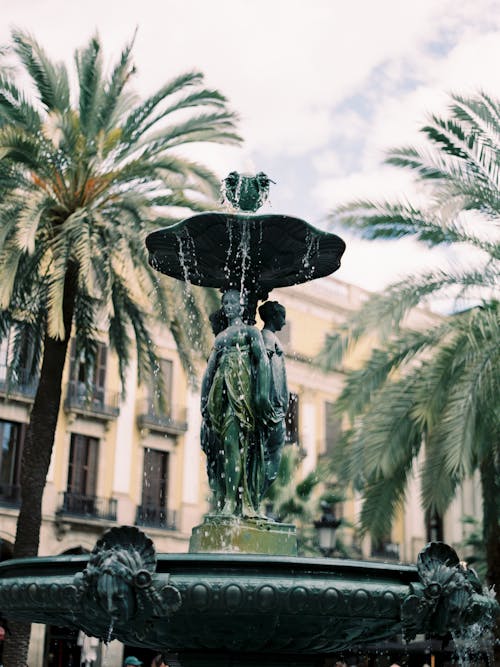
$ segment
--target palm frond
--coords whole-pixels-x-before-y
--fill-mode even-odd
[[[180,75],[168,82],[158,91],[152,95],[130,112],[123,125],[124,148],[126,148],[126,144],[134,144],[143,133],[142,126],[162,101],[169,96],[190,86],[201,84],[203,80],[203,75],[199,72],[188,72]]]
[[[41,102],[47,110],[56,109],[63,111],[69,108],[70,101],[69,94],[69,83],[67,71],[63,64],[53,64],[48,58],[45,52],[32,36],[18,29],[12,31],[12,37],[15,51],[25,66],[26,70],[31,77],[39,93]]]
[[[403,320],[410,310],[420,304],[423,300],[431,295],[437,295],[447,288],[461,286],[463,294],[478,287],[494,287],[497,280],[497,273],[494,266],[483,270],[440,270],[414,275],[391,285],[381,294],[375,294],[344,324],[326,338],[325,344],[317,357],[316,362],[326,371],[337,369],[342,363],[344,357],[364,334],[378,335],[383,339],[388,339],[391,335],[398,334]]]
[[[13,81],[8,78],[3,74],[0,74],[0,125],[4,123],[8,124],[19,125],[22,129],[36,132],[40,128],[41,121],[39,113],[29,102],[26,97]]]
[[[71,251],[66,237],[61,234],[54,242],[51,255],[50,268],[50,277],[48,283],[47,319],[48,325],[47,331],[49,336],[56,339],[64,339],[67,333],[65,330],[63,318],[63,303],[65,283],[67,274],[69,257]]]
[[[335,224],[355,231],[363,238],[371,240],[382,239],[398,239],[408,237],[412,237],[430,247],[459,243],[463,243],[483,250],[496,258],[500,257],[499,245],[481,238],[469,231],[457,220],[449,221],[431,211],[425,211],[407,203],[369,202],[360,200],[339,208],[332,214],[331,219]],[[495,202],[500,201],[497,192]],[[467,211],[472,207],[467,205]]]
[[[88,137],[93,135],[97,128],[100,103],[102,95],[101,82],[101,46],[97,37],[93,37],[87,46],[77,52],[75,58],[79,82],[79,109],[80,123],[83,134]]]
[[[360,533],[369,532],[373,539],[383,539],[390,531],[397,511],[403,506],[408,480],[411,470],[411,465],[410,468],[403,467],[399,469],[389,478],[383,477],[375,478],[367,483],[363,490],[363,502],[360,517]]]
[[[112,128],[116,119],[115,115],[123,91],[132,76],[135,72],[135,68],[131,61],[131,55],[137,31],[136,31],[131,40],[125,47],[122,52],[119,60],[112,72],[109,81],[104,90],[100,106],[98,112],[97,127],[107,132]]]

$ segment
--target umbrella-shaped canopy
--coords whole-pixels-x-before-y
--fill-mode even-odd
[[[336,235],[318,230],[300,219],[284,215],[248,215],[215,212],[196,215],[177,224],[151,233],[146,240],[151,266],[164,274],[202,286],[226,289],[245,289],[256,295],[266,294],[275,287],[282,287],[305,282],[331,274],[340,267],[340,259],[345,249],[345,242]]]

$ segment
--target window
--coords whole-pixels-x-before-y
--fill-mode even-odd
[[[325,433],[325,453],[329,456],[333,456],[341,434],[341,421],[335,413],[335,404],[331,402],[325,402],[324,407],[324,411],[325,419],[324,423]]]
[[[5,388],[8,386],[10,392],[33,395],[36,384],[36,380],[37,368],[35,362],[35,351],[33,341],[26,329],[22,329],[12,326],[5,337],[0,342],[0,388]]]
[[[20,472],[20,465],[26,430],[26,424],[19,423],[0,420],[0,500],[17,502],[20,498],[19,494]]]
[[[71,438],[67,490],[69,494],[90,497],[95,497],[96,493],[98,448],[100,442],[95,438],[72,433]]]
[[[298,443],[299,439],[299,396],[294,393],[289,393],[289,399],[288,410],[285,418],[286,434],[286,443],[291,444]]]
[[[148,506],[156,508],[166,508],[167,502],[168,476],[168,458],[169,456],[167,452],[147,448],[144,452],[144,466],[143,477],[142,500],[143,506]]]
[[[107,368],[107,347],[101,343],[97,344],[96,356],[93,365],[89,365],[82,354],[76,359],[76,343],[73,339],[71,347],[71,368],[70,373],[71,395],[82,400],[89,400],[95,407],[99,406],[103,407],[105,402],[106,366]]]
[[[138,507],[136,524],[146,526],[153,526],[171,530],[175,530],[175,512],[168,511],[168,479],[169,457],[168,452],[147,448],[144,452],[144,462],[142,496],[142,505]]]

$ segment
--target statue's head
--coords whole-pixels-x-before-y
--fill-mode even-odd
[[[280,331],[285,324],[286,318],[286,310],[284,306],[276,301],[267,301],[259,307],[259,314],[264,323],[265,326],[270,326],[276,331]]]
[[[222,304],[222,310],[229,321],[235,317],[242,317],[245,307],[245,303],[240,292],[234,289],[228,289],[223,295],[221,300]]]
[[[134,592],[132,586],[128,583],[126,579],[118,576],[111,569],[100,572],[96,582],[96,596],[100,605],[112,619],[118,619],[123,622],[127,621],[135,615],[136,607]]]
[[[92,552],[87,566],[83,573],[83,577],[88,593],[108,616],[116,621],[125,622],[133,618],[144,606],[152,589],[152,578],[156,565],[156,555],[151,540],[134,527],[125,526],[111,529],[98,541]]]

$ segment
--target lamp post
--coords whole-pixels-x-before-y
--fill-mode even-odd
[[[335,550],[336,546],[336,533],[339,526],[342,522],[342,519],[336,518],[335,514],[334,505],[324,501],[321,504],[322,514],[320,520],[314,522],[314,526],[317,531],[320,551],[326,557],[331,557]]]

